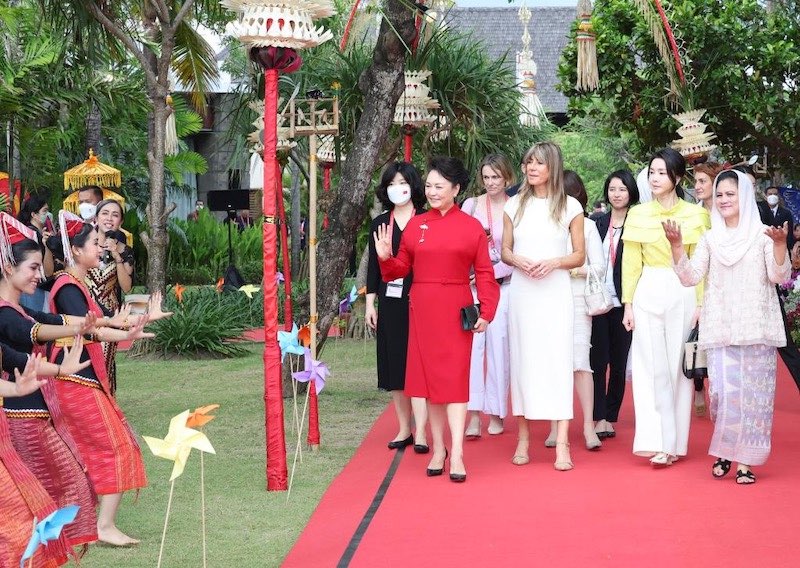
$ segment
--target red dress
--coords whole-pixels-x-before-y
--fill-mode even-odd
[[[405,390],[406,395],[426,398],[433,404],[468,402],[470,360],[473,332],[461,329],[460,309],[474,302],[469,283],[471,268],[475,273],[481,319],[493,320],[499,298],[499,286],[495,279],[488,251],[488,238],[480,222],[454,206],[443,215],[437,209],[412,217],[405,229],[397,256],[380,262],[382,277],[387,282],[404,276],[413,269],[414,277],[409,296],[409,338]]]

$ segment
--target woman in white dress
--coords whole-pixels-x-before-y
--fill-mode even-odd
[[[504,206],[507,200],[506,189],[516,181],[512,166],[508,159],[500,154],[489,154],[482,160],[479,169],[479,182],[486,191],[483,195],[465,200],[462,206],[463,211],[479,220],[489,236],[489,251],[495,277],[500,285],[500,298],[495,316],[484,334],[477,334],[473,337],[470,371],[469,421],[465,435],[467,439],[478,439],[481,435],[480,412],[485,413],[490,417],[487,430],[490,435],[500,435],[504,430],[503,420],[507,414],[509,387],[509,355],[507,314],[508,310],[508,292],[512,267],[500,261],[500,251],[502,244]]]
[[[590,357],[592,322],[592,317],[588,315],[584,297],[588,267],[591,263],[600,280],[604,280],[605,266],[602,244],[595,222],[584,214],[584,234],[586,249],[586,259],[582,267],[570,269],[574,314],[573,353],[573,377],[583,417],[583,432],[586,448],[591,451],[600,450],[602,443],[595,431],[595,424],[593,419],[594,401],[594,383]],[[565,170],[564,175],[565,194],[576,199],[585,211],[588,203],[588,195],[582,180],[578,174],[571,170]],[[557,436],[557,421],[551,421],[551,431],[545,442],[545,447],[555,447]],[[571,252],[571,246],[568,241],[568,251]]]
[[[534,145],[526,154],[522,164],[524,176],[518,193],[508,201],[505,207],[502,260],[514,268],[509,293],[509,324],[512,414],[519,417],[519,437],[512,463],[522,465],[529,462],[529,420],[557,420],[557,428],[555,469],[563,471],[573,469],[568,440],[568,426],[573,414],[573,300],[568,270],[582,266],[585,259],[584,222],[583,210],[577,200],[566,195],[563,184],[563,161],[560,148],[556,144],[545,142]],[[572,252],[568,252],[568,242],[572,243]]]

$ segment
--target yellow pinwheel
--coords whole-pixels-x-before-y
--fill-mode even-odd
[[[238,290],[246,294],[249,299],[252,299],[254,294],[260,291],[260,287],[251,284],[247,284],[239,288]]]
[[[182,474],[189,456],[193,448],[202,452],[215,453],[214,449],[204,433],[185,426],[190,415],[190,410],[186,411],[172,418],[170,422],[169,430],[165,438],[161,439],[144,436],[143,438],[154,455],[174,461],[174,465],[170,479],[171,482]]]

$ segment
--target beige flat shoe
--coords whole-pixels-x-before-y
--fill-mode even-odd
[[[504,433],[504,427],[502,419],[497,419],[491,418],[487,430],[488,434],[493,435],[498,435]]]
[[[554,468],[558,471],[568,471],[573,469],[574,465],[570,459],[566,461],[556,461],[554,464]],[[568,449],[570,445],[567,443],[557,443],[556,446],[564,446]]]
[[[528,464],[530,462],[530,458],[528,452],[529,442],[522,442],[518,441],[518,444],[513,457],[512,458],[512,464],[519,466]],[[524,443],[524,448],[520,447]]]
[[[557,444],[556,439],[557,438],[549,436],[545,441],[544,443],[545,447],[550,448],[555,448]]]

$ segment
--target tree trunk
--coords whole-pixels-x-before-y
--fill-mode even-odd
[[[150,116],[149,141],[149,147],[147,156],[150,181],[150,199],[146,210],[149,227],[149,234],[143,239],[148,252],[147,273],[147,286],[150,293],[165,290],[166,282],[166,262],[168,238],[167,231],[166,195],[164,167],[166,120],[170,110],[165,101],[165,96],[156,96],[151,98],[154,109]]]
[[[369,246],[365,247],[360,259],[356,276],[356,285],[359,289],[366,285],[368,267],[369,251]],[[371,219],[373,219],[379,215],[382,211],[383,207],[380,201],[377,197],[373,199],[373,206],[369,213]]]
[[[89,150],[92,149],[97,156],[101,154],[100,144],[102,121],[100,110],[96,102],[92,99],[85,123],[86,128],[85,141],[85,149],[84,156],[88,156]]]
[[[356,237],[366,215],[365,196],[382,148],[385,143],[392,124],[394,109],[404,87],[404,62],[407,51],[406,46],[411,45],[416,33],[412,5],[404,0],[386,0],[384,14],[372,62],[359,79],[359,87],[364,94],[364,109],[358,123],[354,137],[359,143],[353,146],[343,167],[339,186],[329,212],[329,228],[323,232],[318,251],[319,258],[324,259],[318,270],[319,331],[322,345],[334,318],[338,313],[339,293]]]

